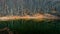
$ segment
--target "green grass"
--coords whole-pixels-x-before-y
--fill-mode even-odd
[[[41,32],[60,32],[60,20],[48,21],[49,20],[40,21],[36,22],[38,21],[28,20],[29,21],[23,20],[12,20],[14,21],[11,20],[9,21],[0,21],[0,28],[2,28],[7,27],[11,29],[11,31],[12,31],[25,32],[36,32],[40,31]]]

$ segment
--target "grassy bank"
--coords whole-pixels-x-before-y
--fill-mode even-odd
[[[46,32],[44,33],[53,32],[57,33],[55,32],[60,32],[60,20],[56,20],[50,21],[46,20],[40,21],[35,21],[31,19],[32,20],[25,20],[19,19],[21,20],[16,20],[4,21],[0,21],[0,28],[8,27],[11,31],[16,31],[20,33],[27,33],[25,32],[29,33],[27,32],[32,33],[32,32],[39,33],[43,33]]]

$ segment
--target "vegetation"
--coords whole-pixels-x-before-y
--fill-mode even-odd
[[[24,33],[29,33],[27,32],[31,33],[35,33],[33,32],[38,33],[44,33],[42,32],[46,33],[50,33],[48,32],[52,33],[56,33],[60,32],[60,20],[47,21],[49,20],[39,21],[30,20],[26,21],[28,20],[24,20],[20,19],[22,20],[15,20],[11,21],[13,20],[9,21],[0,21],[0,28],[8,27],[11,31],[15,32]]]

